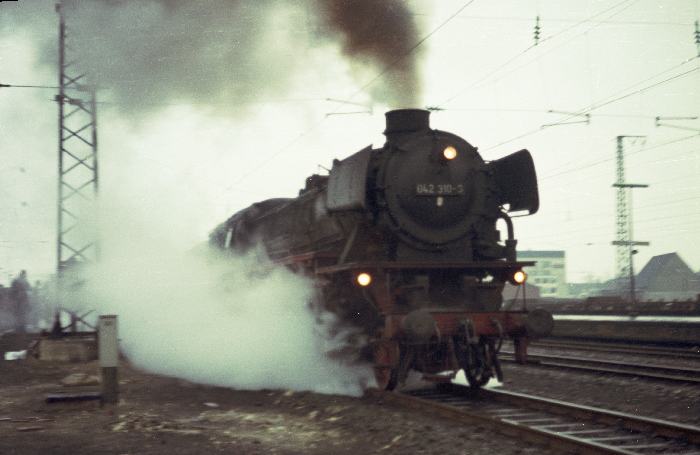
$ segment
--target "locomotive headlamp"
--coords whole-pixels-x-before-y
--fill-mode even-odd
[[[527,278],[527,274],[523,271],[521,270],[517,270],[513,275],[513,281],[519,285],[524,284]]]
[[[358,274],[356,278],[357,283],[361,286],[364,287],[369,286],[367,285],[371,284],[372,278],[370,274],[365,272],[361,272],[363,273]]]
[[[447,160],[452,160],[457,157],[457,150],[455,147],[451,146],[447,146],[443,151],[443,157]]]

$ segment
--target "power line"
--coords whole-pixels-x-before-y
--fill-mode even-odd
[[[699,57],[692,57],[673,67],[656,74],[615,93],[598,102],[592,104],[585,108],[576,111],[567,115],[558,121],[549,125],[551,126],[561,124],[574,117],[583,115],[605,106],[629,97],[643,92],[650,89],[700,70],[700,66],[675,75],[663,80],[626,94],[613,98],[617,95],[663,74],[678,68],[698,58]],[[489,150],[539,132],[544,128],[540,127],[527,131],[516,136],[484,149]]]
[[[288,103],[301,103],[324,102],[328,99],[319,97],[317,98],[290,98],[268,99],[264,99],[253,101],[246,101],[245,105],[283,104]],[[150,102],[144,103],[139,101],[138,105],[145,106],[196,106],[200,105],[209,106],[230,106],[231,102],[225,102],[215,103],[204,101],[191,100],[186,102]],[[119,101],[97,101],[98,105],[130,106],[131,103]]]
[[[592,167],[606,162],[613,161],[614,158],[606,158],[574,168],[559,172],[555,174],[545,175],[537,180],[541,181],[549,179],[573,172]],[[700,136],[700,134],[695,134],[675,139],[659,144],[631,151],[627,155],[631,155],[658,148],[695,138]]]
[[[443,106],[460,96],[467,91],[477,86],[514,61],[537,46],[533,44],[529,46],[500,65],[475,82],[459,90],[457,93],[443,101],[439,106]],[[622,0],[614,5],[579,22],[574,25],[563,30],[553,35],[546,37],[539,42],[542,43],[554,38],[584,23],[589,22],[595,18],[608,12],[623,4],[633,2],[626,6],[628,7],[639,0]],[[556,49],[562,45],[567,43],[577,35],[576,35],[565,42],[554,48],[542,53],[538,58],[539,58]],[[612,17],[618,14],[626,8],[617,12]],[[526,63],[529,65],[532,61]],[[449,109],[441,109],[445,110]]]
[[[598,202],[601,198],[607,200],[608,194],[599,192],[595,193],[578,193],[558,194],[559,197],[552,199],[547,198],[542,202],[541,206],[546,205],[550,209],[552,213],[570,213],[573,207],[577,219],[592,216],[602,215],[604,213],[593,210],[583,210],[579,208],[583,205],[581,201],[585,203],[592,203],[597,206]],[[653,201],[662,201],[664,202],[635,206],[641,209],[646,209],[653,206],[668,205],[676,203],[678,195],[697,194],[696,190],[700,187],[687,186],[683,187],[675,186],[676,182],[686,181],[691,179],[696,180],[697,176],[693,175],[689,175],[685,178],[678,178],[674,179],[674,186],[669,185],[668,182],[662,183],[650,182],[649,185],[656,188],[646,199]],[[696,200],[700,201],[700,198],[691,198],[687,200]],[[609,182],[611,176],[605,176]]]
[[[586,34],[603,23],[597,20],[593,25],[582,32],[571,36],[566,40],[558,45],[546,51],[541,53],[536,57],[497,76],[493,82],[496,82],[515,72],[536,62],[543,58],[546,55],[562,47],[576,38]],[[610,17],[613,17],[621,13],[629,8],[639,0],[634,0],[634,2],[625,6],[618,11],[614,12]],[[611,7],[614,8],[618,5]],[[549,40],[549,37],[545,38]]]
[[[30,88],[51,89],[58,89],[61,88],[57,86],[39,85],[24,85],[8,84],[4,84],[0,83],[0,88]]]
[[[613,99],[590,108],[588,111],[591,111],[607,105],[621,100],[640,93],[655,87],[684,76],[693,72],[700,70],[700,66],[695,68],[687,71],[673,76],[648,86],[627,94],[618,97]]]
[[[593,104],[586,108],[569,115],[555,123],[550,124],[549,126],[559,125],[576,116],[583,115],[597,109],[629,97],[643,92],[657,86],[684,76],[693,72],[700,70],[700,66],[691,70],[676,75],[640,89],[598,104]],[[487,150],[497,147],[529,135],[534,134],[544,129],[541,126],[536,129],[522,134],[510,139],[497,144],[486,149]]]
[[[593,176],[582,176],[578,178],[571,179],[567,179],[566,183],[567,187],[562,188],[560,184],[554,185],[558,192],[559,197],[548,199],[548,204],[553,205],[562,201],[569,201],[573,198],[578,196],[585,197],[599,197],[600,193],[591,191],[591,187],[602,188],[596,183],[600,180],[605,179],[606,181],[610,179],[610,175],[599,173]],[[668,184],[672,183],[675,184],[690,180],[697,181],[697,174],[690,170],[682,177],[678,176],[668,179],[650,182],[656,189],[653,193],[655,195],[662,195],[697,188],[695,187],[679,187]],[[590,191],[571,191],[569,187],[585,178],[588,186],[584,187]],[[699,154],[700,150],[694,150],[691,153]],[[637,169],[637,166],[633,166],[632,169]],[[595,186],[591,182],[596,182]],[[578,187],[578,184],[573,187]],[[661,187],[662,190],[657,189]]]
[[[681,22],[659,21],[632,21],[618,20],[616,21],[610,20],[597,21],[604,24],[623,25],[660,25],[683,26],[692,26],[694,22]],[[489,20],[502,22],[504,21],[531,22],[533,17],[519,16],[486,16],[464,15],[460,15],[455,19],[462,20]],[[553,18],[547,17],[547,22],[573,23],[580,21],[575,19]],[[414,13],[413,16],[426,16],[429,14],[421,13]]]
[[[649,204],[638,205],[633,208],[642,212],[646,212],[645,208],[646,209],[662,206],[667,206],[675,204],[683,203],[687,203],[691,201],[700,201],[700,196],[694,196],[686,198],[667,201],[657,202]],[[576,210],[576,217],[571,218],[574,220],[584,218],[598,217],[602,217],[611,216],[609,211],[604,212],[600,211],[587,211],[585,212]]]
[[[525,114],[528,113],[538,113],[545,114],[562,113],[553,109],[537,108],[458,108],[447,108],[443,109],[438,107],[430,107],[429,105],[428,110],[444,111],[455,112],[488,112],[501,113],[508,112]],[[628,118],[647,119],[652,120],[656,119],[656,115],[611,113],[609,114],[594,114],[590,117]]]
[[[700,201],[700,196],[697,195],[681,199],[670,200],[664,200],[660,202],[655,202],[647,204],[635,205],[635,210],[639,209],[645,212],[649,211],[647,209],[681,203],[687,203],[693,201]],[[608,217],[614,209],[602,211],[600,210],[587,211],[575,210],[575,216],[571,218],[571,222],[577,220],[578,225],[581,219],[588,219],[593,218],[598,219]],[[688,216],[689,214],[685,213],[678,216]],[[654,210],[655,213],[660,211],[658,210]]]
[[[680,187],[674,185],[679,182],[684,182],[691,179],[696,182],[698,176],[692,172],[684,177],[676,177],[669,179],[658,181],[651,181],[649,184],[654,187],[653,196],[668,197],[665,195],[676,195],[680,192],[693,190],[700,187]],[[547,199],[547,206],[560,208],[564,205],[569,208],[572,200],[577,197],[596,198],[600,198],[600,192],[584,192],[576,193],[562,189],[557,186],[559,190],[559,197]],[[567,180],[567,185],[580,181],[580,179],[574,180]],[[610,175],[599,175],[606,180],[610,179]],[[672,203],[676,201],[664,201],[668,204]],[[651,199],[657,200],[659,197],[651,197]],[[669,186],[669,183],[673,183],[674,186]],[[595,214],[598,212],[585,212]],[[593,181],[591,178],[588,182]],[[659,187],[663,188],[660,191]]]
[[[588,18],[584,19],[561,31],[553,35],[546,37],[540,41],[544,42],[579,26],[588,22],[592,22],[594,18],[595,18],[608,12],[627,2],[631,2],[609,17],[613,17],[631,6],[639,0],[624,0],[609,8]],[[599,25],[603,22],[597,22],[594,27]]]
[[[583,227],[567,231],[563,231],[558,228],[556,232],[557,237],[570,237],[582,232],[590,233],[592,231],[598,231],[608,229],[611,231],[610,236],[614,236],[614,224],[598,224],[593,226]],[[700,222],[700,220],[692,220],[688,217],[700,215],[700,212],[694,212],[668,216],[660,216],[658,217],[635,220],[635,226],[648,226],[650,221],[661,221],[682,218],[689,218],[687,221],[694,224],[695,223]],[[542,233],[538,235],[522,237],[518,240],[522,241],[545,238],[551,237],[552,233]],[[597,238],[594,236],[586,236],[586,238]],[[600,214],[608,216],[610,213]],[[580,225],[580,222],[576,224]]]

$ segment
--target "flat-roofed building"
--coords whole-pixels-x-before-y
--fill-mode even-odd
[[[528,282],[539,288],[541,297],[568,297],[568,287],[566,283],[566,262],[565,251],[561,250],[524,250],[518,252],[517,256],[519,261],[537,261],[534,266],[526,267],[525,270],[528,275]]]

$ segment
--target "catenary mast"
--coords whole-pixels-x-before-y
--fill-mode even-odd
[[[76,55],[69,43],[72,39],[71,30],[66,24],[65,4],[61,1],[55,5],[59,18],[59,92],[55,99],[58,105],[58,145],[57,270],[59,278],[67,268],[83,263],[95,261],[99,254],[96,219],[97,209],[98,181],[96,98],[95,86],[90,83],[86,74],[79,69]]]

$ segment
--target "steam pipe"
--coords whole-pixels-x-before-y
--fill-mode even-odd
[[[512,221],[510,217],[505,212],[501,212],[498,219],[503,219],[507,226],[508,239],[505,242],[505,255],[507,260],[512,262],[516,262],[516,249],[517,241],[514,237],[514,230]]]
[[[505,212],[501,212],[500,216],[499,214],[499,219],[503,219],[505,222],[507,226],[508,238],[508,240],[512,240],[515,241],[514,236],[514,230],[512,221],[510,217]]]

